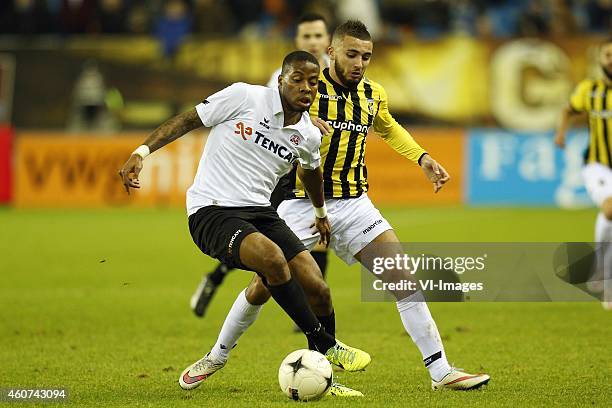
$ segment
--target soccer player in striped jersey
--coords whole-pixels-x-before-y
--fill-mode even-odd
[[[330,42],[330,36],[325,18],[319,14],[312,13],[302,15],[298,20],[296,28],[295,45],[298,50],[307,51],[318,59],[321,68],[329,67],[329,58],[326,52]],[[209,304],[216,291],[232,268],[220,262],[211,273],[205,275],[190,299],[190,306],[196,316],[203,317]],[[311,252],[323,275],[325,277],[328,261],[326,248],[318,244]],[[287,187],[287,179],[283,179],[274,191],[271,198],[272,206],[276,208],[285,197],[285,191]],[[269,88],[277,88],[279,75],[281,74],[281,66],[272,75],[267,84]]]
[[[599,293],[604,292],[603,301],[603,307],[608,310],[612,310],[612,155],[612,37],[600,45],[599,60],[604,76],[599,79],[585,79],[578,84],[570,98],[569,104],[563,109],[555,140],[556,144],[561,148],[565,147],[566,134],[571,121],[576,116],[585,112],[588,116],[589,132],[589,146],[585,153],[585,165],[583,171],[583,176],[587,190],[591,198],[600,209],[595,226],[595,242],[602,243],[597,251],[597,263],[594,274],[588,283],[589,289]]]
[[[329,51],[330,65],[319,78],[318,95],[310,110],[312,120],[327,124],[330,132],[323,137],[321,147],[324,187],[331,228],[330,246],[348,265],[357,262],[372,271],[374,258],[393,258],[404,253],[399,240],[392,228],[368,198],[367,171],[365,165],[365,151],[368,132],[370,127],[397,152],[415,164],[420,165],[427,179],[432,182],[434,192],[438,192],[450,178],[445,169],[435,161],[389,113],[388,99],[383,86],[363,76],[372,56],[373,43],[365,25],[358,21],[348,21],[335,29]],[[468,390],[478,388],[487,383],[491,377],[485,374],[469,374],[450,366],[446,357],[439,332],[420,291],[393,291],[403,326],[422,354],[424,365],[429,371],[432,389]],[[279,204],[278,213],[309,249],[316,243],[316,237],[311,228],[312,210],[308,208],[308,202],[304,187],[294,173],[289,175],[292,187],[291,198]],[[220,344],[234,346],[239,338],[255,319],[246,322],[239,307],[233,306],[228,315],[211,354],[223,362],[227,361],[231,348],[221,349]],[[259,308],[271,297],[262,281],[256,277],[247,288],[246,301],[254,308]],[[335,333],[335,319],[331,318],[322,323],[330,333]],[[402,270],[389,270],[388,273],[406,277]]]

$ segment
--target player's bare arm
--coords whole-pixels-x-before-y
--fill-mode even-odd
[[[567,105],[563,108],[555,136],[555,143],[558,147],[562,149],[565,147],[567,131],[571,125],[573,119],[581,114],[570,107],[572,106]]]
[[[319,208],[324,207],[325,204],[323,188],[323,176],[320,167],[313,170],[304,169],[299,165],[296,172],[302,182],[307,193],[314,207]],[[329,244],[331,233],[331,227],[327,217],[321,218],[315,215],[315,221],[313,225],[318,231],[321,237],[319,243],[324,245],[327,247]]]
[[[143,146],[147,146],[150,153],[161,148],[189,132],[202,126],[202,122],[197,113],[195,108],[180,114],[168,120],[161,125],[143,142]],[[140,188],[138,176],[143,166],[143,156],[133,152],[128,161],[124,164],[119,173],[127,193],[130,194],[130,188]]]
[[[420,164],[422,169],[425,175],[433,185],[434,191],[436,194],[450,179],[448,172],[444,168],[444,167],[434,160],[430,155],[426,153],[421,157]]]

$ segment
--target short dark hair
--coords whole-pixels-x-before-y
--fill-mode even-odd
[[[371,36],[364,23],[358,20],[349,20],[344,23],[340,25],[334,30],[333,37],[332,41],[337,41],[341,40],[346,36],[350,36],[361,40],[368,41],[372,40]]]
[[[315,13],[303,13],[297,20],[296,25],[300,25],[300,24],[308,22],[321,21],[325,24],[326,28],[328,27],[326,19],[321,14]]]
[[[286,74],[289,69],[293,65],[298,62],[310,62],[314,64],[318,67],[320,67],[319,63],[316,57],[308,52],[299,50],[298,51],[294,51],[288,54],[284,59],[282,64],[281,75]]]

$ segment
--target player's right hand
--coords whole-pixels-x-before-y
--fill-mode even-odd
[[[141,156],[136,154],[132,154],[128,160],[123,166],[119,172],[120,177],[128,195],[130,194],[130,187],[136,189],[140,188],[140,183],[138,179],[138,176],[143,166],[143,160]]]
[[[566,145],[565,139],[565,135],[561,134],[562,133],[558,133],[555,135],[555,139],[554,141],[557,146],[562,149],[564,149]]]
[[[433,185],[434,193],[437,193],[450,179],[448,172],[437,162],[428,154],[425,154],[421,160],[421,167],[424,173],[429,180]]]
[[[329,245],[331,237],[331,226],[328,217],[322,218],[315,217],[315,222],[310,226],[315,228],[319,232],[320,236],[318,243],[323,245],[327,248]]]
[[[315,116],[311,116],[311,122],[321,131],[322,135],[326,136],[332,132],[332,127],[327,122],[320,118]]]

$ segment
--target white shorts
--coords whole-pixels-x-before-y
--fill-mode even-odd
[[[393,228],[374,206],[365,193],[358,198],[344,199],[330,199],[326,200],[328,215],[331,226],[331,235],[330,246],[338,256],[350,265],[356,262],[355,255],[382,233]],[[312,249],[317,243],[320,237],[316,229],[309,227],[314,221],[314,210],[309,199],[293,199],[283,201],[278,208],[278,213],[307,248]]]
[[[612,169],[608,166],[597,163],[586,164],[583,170],[583,176],[586,188],[591,198],[598,207],[602,207],[605,200],[612,197]]]

